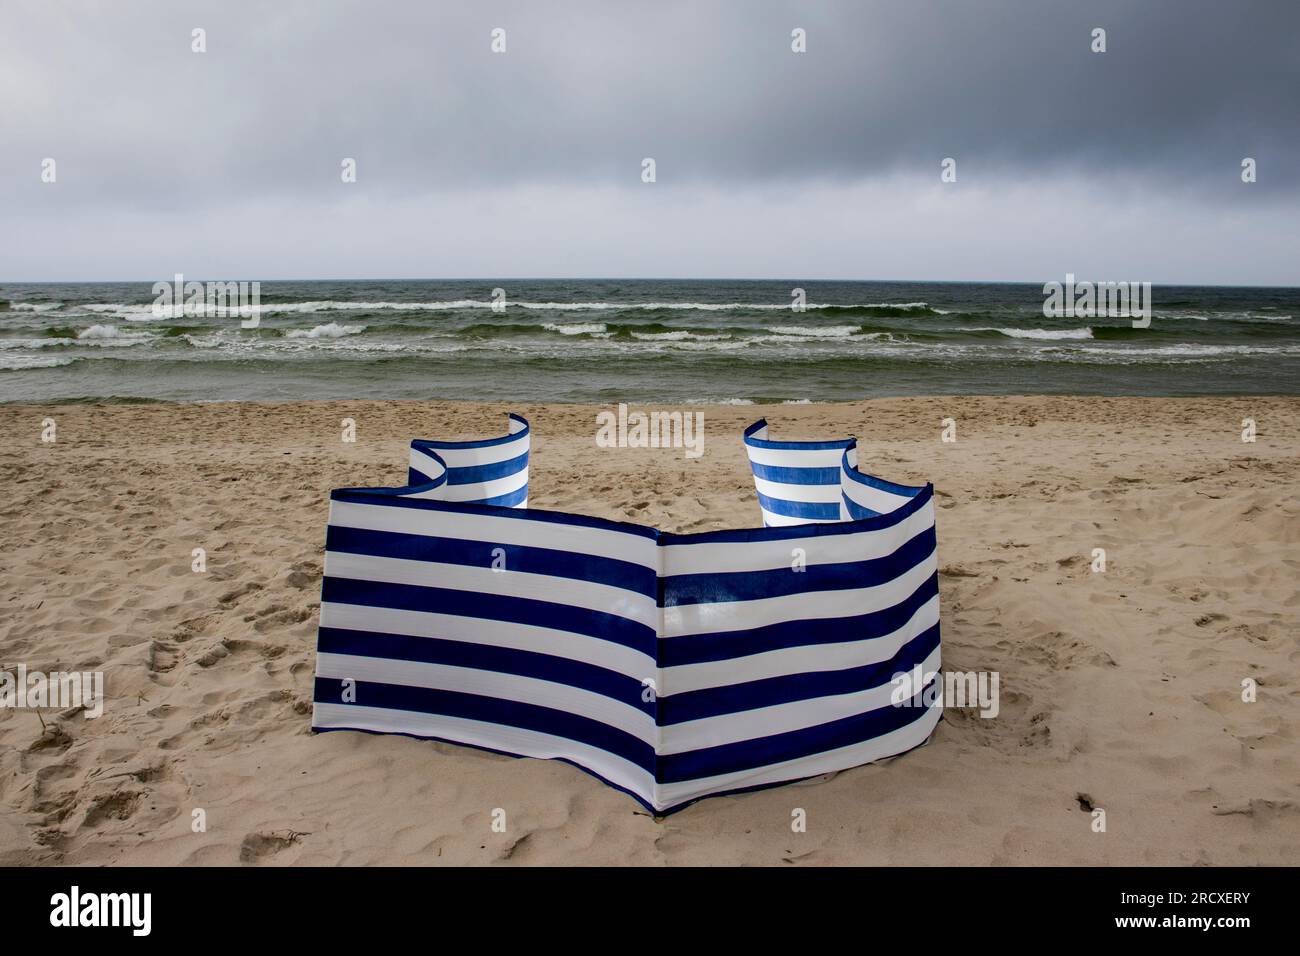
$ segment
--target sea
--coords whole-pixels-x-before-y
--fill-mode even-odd
[[[1148,328],[1123,315],[1045,316],[1043,284],[631,279],[553,280],[469,280],[268,281],[260,283],[260,321],[251,329],[231,310],[159,306],[152,282],[0,284],[0,402],[188,402],[374,398],[607,403],[801,403],[885,396],[952,394],[1232,395],[1300,393],[1300,289],[1154,285]]]

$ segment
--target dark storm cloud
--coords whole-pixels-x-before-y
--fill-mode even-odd
[[[524,0],[514,3],[425,0],[135,0],[129,3],[0,1],[0,279],[161,278],[179,271],[218,277],[577,275],[775,276],[1041,280],[1073,273],[1159,281],[1297,283],[1294,224],[1299,215],[1300,5],[1290,0],[931,0],[760,2],[737,0]],[[939,162],[957,159],[959,183],[939,185]],[[654,188],[640,182],[642,158],[658,161]],[[358,183],[339,182],[344,157],[357,159]],[[1259,182],[1242,184],[1240,162],[1258,160]],[[43,158],[57,160],[58,184],[40,182]],[[807,53],[790,52],[793,28],[807,30]],[[1107,53],[1090,52],[1093,28],[1106,29]],[[207,53],[191,53],[192,29],[206,29]],[[490,32],[506,29],[507,53],[492,54]]]
[[[507,4],[394,2],[8,4],[0,40],[1,173],[30,185],[31,163],[53,155],[76,190],[75,200],[122,200],[172,190],[215,200],[313,190],[337,181],[341,157],[355,157],[368,188],[403,193],[479,185],[636,182],[643,156],[655,157],[663,183],[858,179],[901,170],[932,178],[942,157],[957,157],[962,178],[1030,178],[1064,171],[1152,177],[1166,188],[1232,189],[1243,156],[1260,161],[1262,191],[1297,181],[1300,4],[1282,2],[967,0],[824,3],[583,3],[558,1]],[[207,30],[208,53],[190,53],[190,29]],[[508,52],[491,54],[489,31],[506,28]],[[791,53],[790,30],[807,29],[808,53]],[[1107,29],[1107,53],[1089,51],[1093,27]]]

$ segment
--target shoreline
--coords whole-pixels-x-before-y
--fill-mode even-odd
[[[0,474],[8,484],[0,546],[0,664],[105,672],[107,701],[100,719],[45,712],[46,733],[32,713],[0,709],[0,864],[467,863],[1290,864],[1300,861],[1296,561],[1300,524],[1300,397],[1282,396],[1171,398],[1032,395],[910,397],[796,405],[639,405],[703,413],[706,441],[699,459],[676,449],[598,447],[596,413],[618,405],[389,400],[0,405]],[[765,416],[776,439],[858,437],[862,470],[899,483],[936,485],[944,667],[1001,674],[1001,712],[993,719],[950,708],[928,745],[885,762],[746,794],[711,798],[658,823],[627,797],[556,761],[518,760],[408,738],[308,731],[326,502],[332,487],[404,485],[408,441],[501,435],[507,410],[529,417],[533,428],[530,505],[686,532],[761,525],[740,431]],[[1087,806],[1107,810],[1107,833],[1095,833]],[[807,833],[790,832],[791,808],[807,810]],[[40,443],[43,418],[56,419],[57,442]],[[507,833],[491,831],[493,809],[507,809]],[[355,419],[357,442],[340,441],[343,417]],[[1259,685],[1255,703],[1239,700],[1243,678]],[[941,442],[942,419],[955,419],[957,442]],[[1107,550],[1106,572],[1091,571],[1093,548]],[[190,831],[193,809],[206,810],[207,831]],[[205,548],[207,571],[191,571],[193,548]],[[1257,421],[1256,442],[1240,440],[1246,417]]]
[[[423,398],[341,397],[290,399],[175,399],[132,396],[112,396],[78,397],[34,402],[21,399],[0,400],[0,410],[33,410],[60,408],[155,406],[168,407],[249,406],[282,407],[351,404],[442,405],[496,409],[523,406],[546,408],[589,408],[597,410],[616,408],[620,403],[632,407],[692,410],[760,408],[765,409],[831,406],[838,408],[884,402],[909,401],[956,401],[979,400],[1038,401],[1077,399],[1105,401],[1243,401],[1247,400],[1300,401],[1300,395],[1286,392],[1262,392],[1165,394],[1078,392],[951,393],[938,392],[926,395],[905,393],[844,399],[794,400],[757,400],[741,399],[693,402],[616,399],[606,402],[557,402],[546,400],[507,400],[429,397]]]

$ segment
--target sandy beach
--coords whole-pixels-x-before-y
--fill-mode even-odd
[[[596,406],[362,401],[272,404],[0,406],[0,668],[103,670],[108,691],[103,716],[0,709],[0,864],[1086,864],[1300,864],[1300,592],[1300,398],[929,397],[816,405],[704,406],[705,454],[596,446]],[[530,505],[691,531],[758,526],[759,512],[740,437],[744,425],[765,414],[778,438],[860,437],[862,469],[898,482],[936,484],[945,667],[1000,673],[1001,709],[995,720],[951,708],[927,746],[883,763],[759,792],[708,799],[662,821],[575,767],[398,737],[310,732],[310,705],[327,494],[332,487],[404,484],[408,440],[500,435],[510,409],[533,422]],[[356,443],[340,441],[342,418],[356,420]],[[806,810],[807,832],[791,832],[793,809]],[[193,548],[206,549],[207,571],[192,571]],[[1242,442],[1244,418],[1257,422],[1257,441]],[[41,442],[45,418],[57,423],[57,441]],[[946,418],[955,420],[956,442],[939,440]],[[1257,684],[1257,701],[1241,700],[1246,678]],[[1093,571],[1095,548],[1106,549],[1106,571]],[[1105,809],[1106,832],[1094,832],[1094,808]],[[492,830],[495,809],[505,810],[505,833]]]

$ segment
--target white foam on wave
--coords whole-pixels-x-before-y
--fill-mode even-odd
[[[76,360],[68,357],[54,357],[5,354],[0,356],[0,371],[16,371],[34,369],[59,367],[72,364]]]
[[[179,338],[197,349],[244,353],[301,353],[307,351],[323,351],[336,353],[345,359],[349,354],[382,353],[437,354],[467,351],[471,346],[457,344],[443,338],[442,344],[434,344],[427,339],[404,342],[369,342],[355,341],[353,332],[324,332],[310,335],[318,330],[291,330],[289,337],[277,338],[244,334],[237,330],[221,330],[206,334],[185,334]]]
[[[770,330],[778,335],[800,336],[818,338],[846,338],[859,332],[859,326],[853,325],[842,325],[838,326],[813,327],[805,326],[773,326]]]
[[[15,311],[46,312],[56,310],[62,306],[62,302],[48,303],[14,302],[10,304],[10,310]]]
[[[586,335],[607,333],[607,326],[603,323],[572,323],[568,324],[554,323],[546,323],[542,326],[545,330],[565,335]]]
[[[112,325],[95,324],[79,332],[76,337],[80,340],[93,339],[103,339],[116,337],[120,335],[118,328]]]
[[[1121,356],[1213,357],[1222,355],[1281,354],[1300,354],[1300,346],[1203,345],[1199,344],[1177,344],[1146,348],[1133,348],[1129,347],[1080,349],[1076,351],[1092,354],[1103,354]]]
[[[130,347],[150,341],[155,337],[149,333],[136,331],[124,331],[113,325],[103,324],[95,324],[77,333],[75,345],[109,347]]]
[[[33,349],[70,345],[74,343],[73,339],[59,337],[61,338],[6,338],[0,339],[0,350]]]
[[[305,329],[289,329],[286,334],[286,338],[338,338],[350,335],[355,335],[364,332],[367,327],[363,325],[342,325],[336,322],[316,326],[309,330]]]
[[[112,325],[93,325],[78,332],[75,338],[63,337],[0,339],[0,350],[33,349],[73,346],[123,347],[129,347],[152,340],[153,336],[147,333],[125,332]]]
[[[183,309],[160,309],[156,312],[151,304],[147,305],[112,303],[93,303],[75,306],[75,310],[88,312],[98,315],[103,315],[135,321],[148,321],[174,317],[183,313]]]
[[[362,301],[323,300],[295,303],[264,303],[260,307],[263,314],[288,313],[306,313],[326,311],[449,311],[463,309],[490,308],[495,304],[489,300],[466,300],[419,302]]]
[[[668,331],[652,333],[632,332],[632,338],[641,341],[688,341],[711,342],[728,340],[732,337],[728,334],[712,334],[702,333],[685,330]]]
[[[1093,339],[1093,332],[1090,327],[1085,327],[1073,329],[1057,330],[1032,328],[994,327],[969,327],[955,330],[962,332],[996,332],[1008,337],[1041,340],[1072,340]]]

